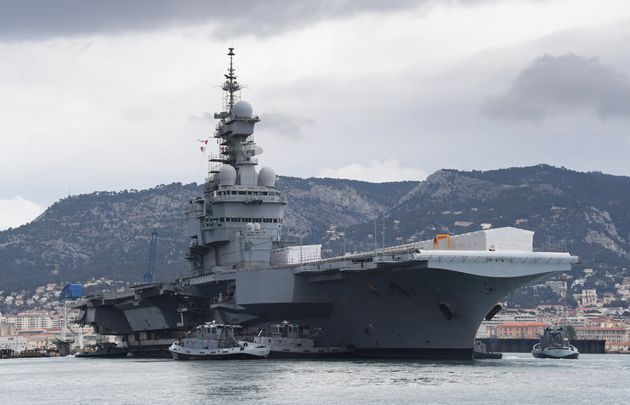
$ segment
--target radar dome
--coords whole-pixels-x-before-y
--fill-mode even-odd
[[[269,167],[263,167],[260,171],[258,177],[258,185],[268,187],[275,187],[276,175],[275,171]]]
[[[253,114],[253,110],[251,104],[242,100],[235,103],[232,108],[231,113],[233,118],[251,118]]]
[[[237,175],[236,170],[233,166],[225,164],[221,167],[219,171],[219,185],[230,186],[235,185]]]

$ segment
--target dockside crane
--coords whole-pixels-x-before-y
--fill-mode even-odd
[[[148,267],[146,271],[143,276],[143,281],[146,283],[150,283],[154,281],[155,262],[156,256],[156,252],[157,238],[158,234],[157,230],[153,230],[151,234],[151,238],[149,247],[148,260]]]

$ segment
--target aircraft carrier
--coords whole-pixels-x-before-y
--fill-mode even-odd
[[[275,187],[276,173],[269,167],[258,168],[257,156],[263,151],[253,140],[254,126],[259,121],[250,104],[238,98],[241,88],[233,66],[234,49],[229,48],[229,65],[223,86],[224,110],[214,116],[218,120],[214,133],[220,153],[210,156],[209,174],[203,195],[192,197],[187,214],[189,245],[187,257],[191,270],[191,277],[165,282],[139,284],[125,292],[87,297],[79,307],[83,310],[81,323],[93,325],[99,334],[120,335],[134,355],[168,355],[166,348],[186,331],[201,323],[211,321],[239,324],[254,329],[285,320],[319,330],[316,341],[322,346],[348,346],[355,357],[471,359],[476,332],[482,320],[493,316],[501,308],[496,304],[510,292],[548,273],[569,270],[578,258],[567,253],[533,251],[533,232],[514,228],[498,228],[458,235],[438,235],[432,240],[322,259],[320,245],[282,247],[281,236],[286,200]]]

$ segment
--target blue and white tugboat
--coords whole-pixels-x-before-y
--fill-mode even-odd
[[[208,360],[231,359],[249,359],[264,358],[268,356],[270,351],[270,347],[263,344],[242,341],[238,341],[234,332],[241,326],[222,324],[211,322],[197,326],[194,330],[188,332],[185,337],[174,343],[168,348],[175,360]]]
[[[577,359],[579,355],[577,348],[571,345],[562,327],[558,328],[545,328],[544,333],[539,342],[533,346],[532,355],[537,358]]]

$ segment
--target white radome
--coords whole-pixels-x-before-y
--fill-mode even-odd
[[[251,104],[242,100],[235,103],[232,108],[231,113],[233,118],[251,118],[253,115],[253,110]]]
[[[268,187],[275,187],[276,177],[276,173],[272,168],[268,167],[264,167],[260,169],[258,176],[258,185]]]
[[[236,170],[233,166],[226,164],[221,167],[219,171],[219,184],[223,186],[231,186],[235,185],[237,175]]]

